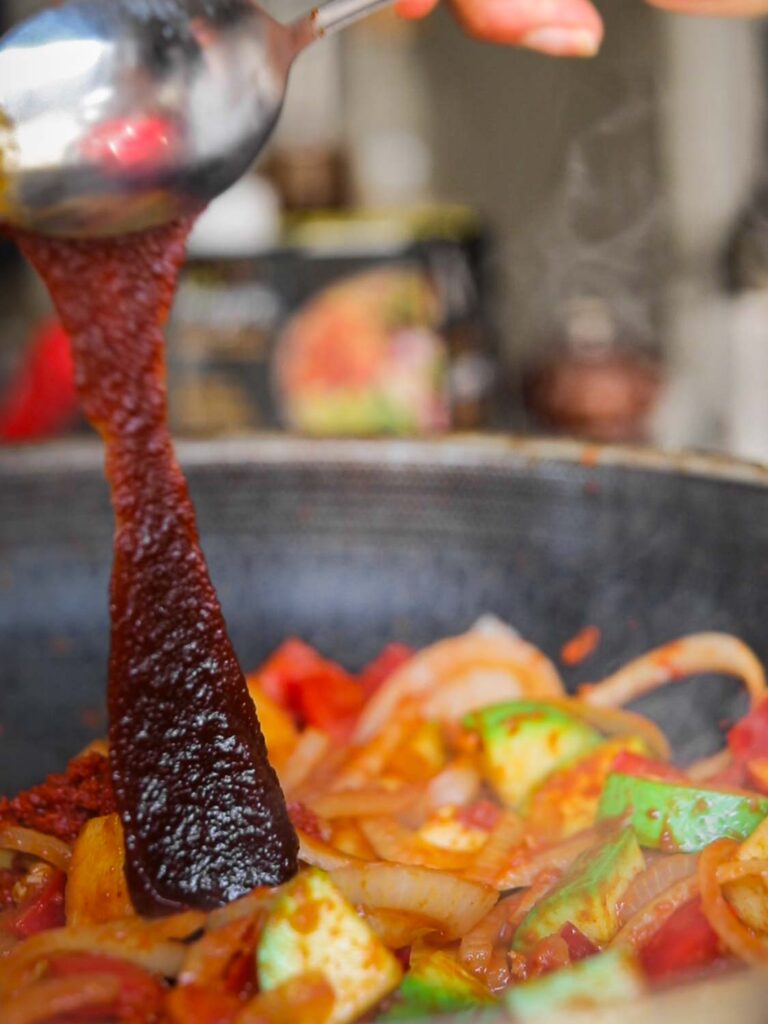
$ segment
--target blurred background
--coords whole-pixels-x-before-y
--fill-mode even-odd
[[[612,0],[602,6],[608,29],[603,53],[593,61],[556,60],[477,43],[463,36],[445,10],[416,25],[385,12],[306,53],[295,68],[282,121],[272,143],[253,173],[208,209],[194,232],[169,330],[168,352],[172,423],[178,437],[222,436],[275,428],[315,435],[431,434],[470,429],[569,434],[592,439],[697,447],[768,461],[768,190],[764,97],[768,80],[768,38],[759,23],[661,15],[637,0]],[[0,438],[7,444],[87,431],[76,410],[67,342],[55,324],[44,291],[8,243],[0,249]],[[5,27],[33,10],[29,0],[0,0],[0,18]],[[303,8],[292,0],[273,0],[269,10],[286,21]]]

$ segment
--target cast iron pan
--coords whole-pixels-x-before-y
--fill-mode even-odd
[[[483,612],[495,612],[555,657],[567,639],[588,623],[601,627],[603,642],[587,663],[565,673],[569,686],[595,679],[653,645],[693,630],[731,630],[768,658],[768,474],[748,466],[554,443],[476,440],[429,443],[321,443],[273,438],[261,440],[184,445],[179,449],[197,506],[203,542],[241,662],[251,668],[287,634],[298,634],[351,667],[359,666],[392,639],[419,645],[466,628]],[[105,730],[103,704],[108,637],[107,595],[112,523],[98,445],[5,451],[0,458],[0,790],[8,794],[63,766],[67,758]],[[684,760],[707,753],[720,744],[721,728],[745,706],[738,685],[721,678],[674,684],[642,706],[660,721]]]

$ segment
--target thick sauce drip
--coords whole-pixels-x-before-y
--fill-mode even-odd
[[[199,543],[194,512],[168,431],[162,326],[169,311],[190,223],[179,223],[139,235],[89,242],[56,240],[19,234],[16,240],[45,280],[62,322],[72,339],[78,386],[86,415],[103,437],[116,524],[111,597],[112,630],[109,675],[110,746],[113,785],[126,836],[128,882],[137,911],[151,916],[187,907],[212,907],[234,899],[258,885],[280,884],[296,871],[297,842],[221,612]]]

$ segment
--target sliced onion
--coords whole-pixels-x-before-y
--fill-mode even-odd
[[[379,908],[366,908],[365,913],[366,922],[387,947],[394,950],[410,946],[425,935],[441,931],[441,924],[434,919],[423,915],[405,911]]]
[[[641,907],[636,914],[629,918],[610,942],[611,947],[624,945],[636,948],[643,946],[678,908],[692,899],[697,895],[699,887],[698,877],[694,874],[680,880],[661,892],[652,900]]]
[[[623,705],[667,683],[693,674],[716,673],[735,676],[742,680],[748,692],[753,706],[766,695],[766,680],[763,668],[753,651],[737,637],[727,634],[713,632],[689,635],[661,646],[630,662],[599,683],[581,687],[579,695],[590,704],[611,707]]]
[[[189,946],[178,979],[179,985],[194,984],[209,987],[225,984],[227,980],[227,972],[233,961],[241,957],[252,957],[257,943],[261,926],[268,913],[266,906],[261,912],[262,921],[251,915],[233,920],[219,927],[208,930],[204,936]]]
[[[392,818],[382,817],[361,819],[360,828],[378,857],[384,860],[406,865],[418,865],[440,870],[462,870],[468,868],[472,862],[473,854],[468,851],[453,851],[434,846],[426,842]]]
[[[268,913],[272,906],[276,897],[276,889],[264,888],[259,888],[244,896],[211,912],[205,924],[206,931],[222,927],[236,921],[248,918],[254,918],[259,919]]]
[[[501,624],[496,624],[492,629],[482,626],[459,636],[442,640],[419,652],[391,675],[369,701],[362,713],[355,733],[357,741],[365,741],[376,735],[404,701],[416,701],[425,706],[434,700],[439,709],[443,688],[450,687],[450,695],[440,717],[453,714],[459,706],[462,713],[470,709],[461,698],[463,690],[467,700],[471,700],[472,692],[479,693],[478,687],[488,688],[481,680],[491,680],[495,699],[509,699],[524,696],[534,698],[559,697],[565,692],[555,665],[537,648],[521,639],[518,634]],[[478,697],[487,704],[487,692]]]
[[[765,967],[768,963],[768,935],[755,932],[743,923],[722,893],[718,872],[736,853],[739,844],[731,840],[721,839],[706,847],[700,855],[698,877],[701,891],[702,909],[711,926],[726,947],[750,965]]]
[[[488,969],[494,947],[498,941],[508,946],[511,935],[510,922],[521,901],[521,894],[517,893],[510,896],[502,898],[479,922],[462,937],[459,949],[459,959],[466,968],[479,977],[483,977]]]
[[[489,834],[488,839],[476,855],[472,864],[467,873],[471,878],[497,888],[499,878],[503,877],[511,862],[515,852],[519,850],[524,834],[524,825],[519,815],[507,809],[501,813],[497,822]]]
[[[412,786],[404,786],[397,790],[389,790],[373,787],[326,792],[309,798],[309,808],[322,818],[329,820],[344,817],[371,817],[397,814],[413,806],[420,796],[420,787]]]
[[[418,718],[410,705],[405,705],[397,709],[399,713],[391,718],[376,735],[357,745],[352,747],[351,752],[333,780],[333,789],[342,789],[367,785],[380,777],[388,763],[397,750],[418,727],[422,720]]]
[[[121,990],[120,980],[114,975],[81,973],[74,977],[45,979],[23,990],[3,1003],[2,1012],[2,1024],[38,1024],[65,1017],[69,1019],[80,1012],[98,1007],[107,1008],[119,998]]]
[[[497,880],[495,887],[502,891],[510,890],[529,886],[544,871],[564,872],[584,852],[612,835],[616,828],[614,822],[604,822],[577,833],[557,844],[532,852],[527,837],[521,842],[518,855],[513,859],[508,868]]]
[[[358,861],[359,859],[349,854],[344,853],[323,840],[297,829],[297,833],[299,840],[299,857],[304,863],[327,870],[331,870],[349,865]]]
[[[746,877],[761,876],[765,879],[768,874],[768,859],[759,859],[755,858],[742,860],[736,859],[720,865],[717,869],[717,880],[720,885],[724,885]]]
[[[365,908],[402,910],[428,917],[438,921],[444,940],[458,939],[482,918],[496,902],[497,894],[493,889],[449,873],[420,867],[375,862],[362,865],[347,866],[331,873],[334,882],[351,903]]]
[[[618,919],[621,926],[628,921],[662,892],[682,879],[696,875],[698,856],[690,854],[675,854],[670,856],[661,856],[653,860],[645,870],[635,877],[628,887],[619,909]]]
[[[59,953],[76,951],[101,954],[134,963],[166,977],[174,977],[182,966],[186,948],[180,940],[186,939],[205,925],[206,914],[196,911],[187,911],[164,919],[145,920],[136,916],[99,925],[51,929],[39,932],[13,948],[0,963],[0,994],[13,992],[23,985],[39,960]]]
[[[564,709],[571,714],[582,719],[608,736],[637,736],[643,739],[652,755],[662,760],[669,760],[671,753],[669,742],[656,723],[642,715],[622,708],[610,707],[589,703],[583,698],[564,698],[548,702]]]
[[[0,828],[0,848],[19,852],[33,856],[45,861],[62,871],[67,872],[71,861],[72,853],[70,846],[62,840],[32,829],[9,825]]]
[[[309,777],[315,768],[323,761],[329,751],[330,739],[326,734],[314,728],[308,728],[302,732],[291,753],[286,759],[279,774],[280,783],[286,795],[293,794]]]
[[[430,780],[426,787],[427,803],[430,809],[436,809],[447,806],[463,806],[473,801],[478,794],[481,786],[481,776],[474,764],[467,757],[458,757]]]

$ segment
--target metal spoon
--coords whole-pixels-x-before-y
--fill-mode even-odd
[[[164,223],[199,208],[234,183],[251,164],[267,140],[279,115],[292,61],[309,43],[389,4],[392,0],[333,0],[289,25],[280,24],[250,0],[78,0],[43,12],[11,30],[0,42],[0,221],[46,234],[81,237],[121,234]]]

